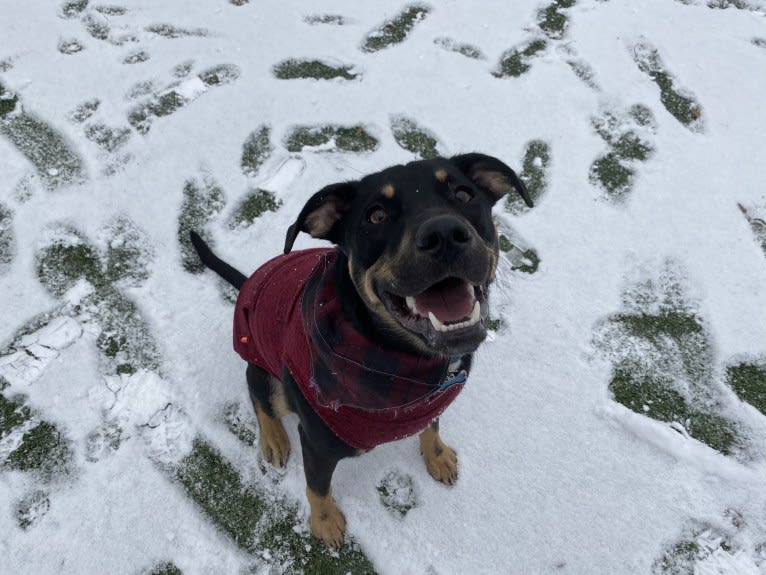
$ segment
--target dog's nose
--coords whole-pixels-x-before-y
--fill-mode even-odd
[[[444,215],[431,218],[422,224],[416,233],[415,242],[417,249],[436,257],[451,260],[471,244],[473,237],[466,223],[459,218],[449,215]]]

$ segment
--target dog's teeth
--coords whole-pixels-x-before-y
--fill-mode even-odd
[[[406,296],[405,301],[407,306],[411,312],[417,315],[418,311],[416,303],[414,297],[410,296]]]
[[[470,327],[478,323],[481,317],[481,310],[480,303],[476,300],[471,315],[468,319],[462,322],[451,324],[443,324],[430,310],[428,316],[435,330],[444,333]]]
[[[480,303],[476,300],[472,313],[468,322],[469,325],[473,325],[479,322],[481,314]]]
[[[429,311],[428,314],[429,319],[436,330],[441,332],[448,331],[448,326],[444,325],[433,313],[434,312]]]

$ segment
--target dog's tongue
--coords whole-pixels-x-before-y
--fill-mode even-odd
[[[465,281],[457,278],[450,278],[435,285],[414,297],[419,314],[427,316],[430,311],[443,323],[449,322],[453,323],[463,320],[471,315],[474,305],[473,287]]]

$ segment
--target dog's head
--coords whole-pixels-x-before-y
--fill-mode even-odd
[[[488,287],[494,278],[498,255],[498,238],[491,215],[491,206],[514,188],[531,208],[532,203],[524,185],[512,169],[496,158],[480,154],[465,154],[448,159],[438,158],[394,166],[355,181],[329,185],[311,197],[286,235],[285,253],[289,252],[299,231],[334,242],[346,256],[349,274],[358,294],[380,327],[423,353],[453,356],[473,352],[486,336],[487,300]]]

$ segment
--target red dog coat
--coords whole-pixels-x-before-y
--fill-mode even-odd
[[[308,402],[328,427],[345,443],[357,449],[368,450],[380,444],[410,436],[424,429],[447,408],[463,387],[466,372],[448,374],[451,358],[426,358],[380,346],[360,333],[344,314],[333,285],[334,271],[338,253],[336,249],[321,248],[293,252],[272,259],[257,270],[243,285],[237,301],[234,318],[234,348],[243,359],[260,367],[278,379],[282,379],[282,367],[286,366]]]

